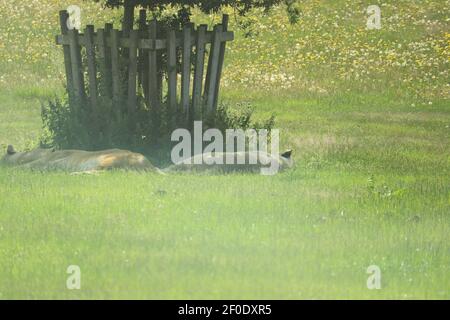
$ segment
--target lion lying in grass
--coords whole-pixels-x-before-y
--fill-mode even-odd
[[[276,156],[266,152],[259,152],[255,151],[251,152],[222,152],[213,154],[209,153],[200,154],[174,164],[162,170],[165,172],[194,172],[217,173],[228,173],[239,172],[260,173],[270,175],[293,167],[292,151],[290,150]],[[239,164],[238,158],[241,157],[243,163]]]
[[[177,163],[162,170],[155,168],[144,155],[125,150],[113,149],[93,152],[77,150],[69,150],[37,149],[25,152],[16,152],[13,146],[9,145],[5,156],[1,159],[0,163],[26,168],[41,170],[58,170],[76,173],[86,172],[90,173],[103,170],[120,169],[143,171],[151,171],[160,173],[175,172],[195,172],[218,173],[244,172],[259,173],[262,169],[275,164],[278,172],[293,166],[293,161],[291,157],[291,151],[287,151],[279,156],[274,156],[270,154],[262,152],[228,153],[219,153],[215,154],[214,159],[223,158],[225,164],[210,163],[213,156],[210,154],[203,154],[197,155],[182,162]],[[245,164],[226,164],[225,159],[229,156],[237,158],[241,156],[245,158]]]

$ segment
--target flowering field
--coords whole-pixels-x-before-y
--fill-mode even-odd
[[[230,29],[236,32],[236,39],[228,46],[221,96],[225,102],[235,106],[253,106],[257,116],[275,113],[282,147],[294,149],[295,169],[270,178],[240,174],[223,176],[159,175],[124,172],[109,172],[96,176],[33,172],[0,167],[0,299],[21,298],[218,298],[271,299],[275,298],[450,299],[450,67],[450,0],[397,1],[339,0],[334,1],[302,0],[297,4],[301,14],[297,25],[289,24],[284,7],[275,8],[268,14],[255,11],[245,18],[235,16],[231,9]],[[92,1],[70,0],[39,0],[22,1],[0,0],[0,150],[12,143],[19,150],[35,146],[41,133],[39,100],[64,93],[63,51],[55,43],[55,35],[59,33],[58,11],[73,3],[82,7],[82,25],[93,23],[98,27],[109,21],[119,28],[120,11],[104,10]],[[382,25],[381,30],[366,30],[367,6],[377,4],[381,7]],[[67,290],[67,265],[79,265],[82,273],[81,290]],[[381,271],[381,290],[370,290],[367,286],[367,267],[377,265]],[[214,25],[221,17],[195,13],[195,21]]]
[[[382,30],[366,30],[365,20],[367,6],[373,2],[335,1],[333,5],[325,1],[301,1],[301,18],[298,24],[290,25],[281,7],[265,18],[253,17],[255,23],[251,28],[255,36],[251,38],[240,38],[232,44],[227,77],[227,84],[269,90],[275,87],[326,95],[349,87],[359,90],[369,91],[382,90],[391,86],[404,90],[420,99],[443,98],[450,99],[449,71],[450,55],[450,1],[382,1],[380,5],[382,16]],[[233,65],[241,67],[233,69]]]
[[[380,3],[382,14],[382,30],[366,30],[366,7],[373,2],[361,1],[356,4],[352,0],[328,2],[324,1],[305,0],[300,2],[301,17],[297,24],[291,25],[283,7],[276,8],[268,14],[256,10],[246,18],[236,16],[230,9],[231,19],[230,29],[237,33],[237,39],[229,46],[223,86],[228,89],[246,88],[261,92],[280,91],[328,95],[338,90],[351,88],[370,91],[379,90],[393,86],[415,96],[421,101],[427,101],[433,98],[450,98],[449,76],[450,52],[450,1],[428,0],[419,2],[407,1],[384,1]],[[16,83],[33,85],[38,84],[57,90],[64,77],[61,51],[54,41],[54,36],[59,33],[58,11],[73,3],[82,7],[82,23],[100,26],[107,22],[114,22],[119,27],[121,13],[117,10],[102,10],[100,5],[90,1],[46,0],[35,0],[24,3],[0,0],[0,66],[3,72],[0,76],[0,84],[7,87]],[[212,24],[220,19],[219,15],[206,17],[197,14],[194,21]],[[14,68],[19,62],[21,66],[20,73]]]

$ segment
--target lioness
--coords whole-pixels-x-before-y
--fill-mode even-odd
[[[292,150],[289,150],[278,156],[265,152],[252,151],[246,152],[233,152],[207,153],[199,154],[163,169],[163,172],[186,171],[217,173],[246,172],[267,174],[272,175],[289,168],[292,168],[294,164],[292,157]],[[238,161],[240,157],[241,162]]]
[[[77,150],[63,150],[59,151],[50,149],[37,149],[26,152],[16,152],[13,146],[9,145],[6,154],[1,161],[3,163],[28,168],[43,170],[60,170],[72,172],[89,172],[112,169],[128,169],[135,170],[160,171],[150,163],[150,161],[141,154],[119,149],[115,149],[93,152]]]

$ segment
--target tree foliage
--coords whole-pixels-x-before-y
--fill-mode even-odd
[[[262,8],[267,11],[274,6],[283,3],[287,4],[287,12],[291,21],[292,22],[296,22],[298,18],[299,12],[295,4],[296,0],[95,0],[95,1],[104,3],[106,7],[115,8],[125,7],[125,11],[129,8],[140,7],[145,8],[155,13],[159,13],[162,12],[168,8],[175,6],[179,6],[178,18],[183,21],[188,21],[191,14],[191,9],[196,8],[200,9],[203,13],[214,13],[218,12],[224,7],[232,7],[240,15],[244,15],[251,10],[255,8]]]
[[[263,8],[267,10],[276,5],[283,2],[285,0],[206,0],[208,1],[202,0],[96,0],[99,1],[103,1],[107,7],[119,7],[123,6],[127,3],[134,6],[138,6],[154,10],[163,10],[170,6],[177,5],[187,9],[196,7],[206,13],[218,12],[223,6],[230,6],[236,9],[239,13],[244,14],[253,8]]]

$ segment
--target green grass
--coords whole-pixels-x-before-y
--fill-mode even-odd
[[[1,241],[2,298],[295,298],[449,298],[449,232],[447,187],[448,180],[440,176],[375,175],[375,190],[385,185],[394,189],[391,196],[370,191],[367,175],[349,170],[309,170],[301,166],[293,172],[270,178],[261,176],[229,176],[225,177],[191,176],[164,176],[128,173],[106,173],[100,177],[86,176],[69,176],[60,173],[44,174],[2,169],[0,177],[1,183],[2,232]],[[66,267],[72,264],[80,265],[82,272],[82,290],[74,292],[65,289]],[[381,267],[383,290],[369,291],[366,287],[366,268],[373,263]]]
[[[259,117],[276,112],[283,148],[294,148],[295,169],[272,177],[245,175],[210,176],[145,174],[128,172],[106,172],[97,176],[75,176],[59,172],[45,173],[0,167],[0,299],[78,298],[201,298],[260,299],[265,298],[450,299],[450,109],[445,87],[448,70],[431,80],[404,85],[401,80],[416,69],[399,71],[395,66],[383,65],[386,70],[367,83],[340,78],[333,65],[327,67],[311,60],[306,69],[296,69],[298,61],[279,59],[274,72],[292,72],[303,80],[282,88],[282,83],[262,84],[262,90],[250,90],[247,83],[235,83],[239,69],[262,66],[272,57],[272,47],[260,46],[260,60],[247,50],[253,40],[242,38],[238,31],[238,38],[229,51],[225,78],[230,83],[222,89],[222,99],[232,104],[251,103]],[[63,92],[60,83],[52,74],[62,72],[61,50],[50,41],[46,51],[53,58],[32,60],[19,56],[9,64],[2,60],[0,77],[0,145],[14,144],[19,150],[34,146],[41,132],[39,100]],[[360,8],[352,9],[348,1],[321,2],[319,8],[305,0],[303,25],[288,28],[294,36],[276,37],[266,30],[256,37],[257,42],[268,38],[280,50],[288,49],[293,41],[308,35],[314,39],[305,51],[325,43],[318,43],[320,34],[327,32],[339,39],[338,52],[345,54],[355,44],[350,36],[359,20]],[[401,2],[398,6],[400,21],[392,32],[384,31],[379,37],[396,47],[400,38],[393,33],[404,30],[403,40],[428,44],[427,35],[439,36],[445,23],[445,2],[425,0],[420,7],[414,2]],[[316,12],[330,18],[335,10],[349,10],[353,14],[343,33],[326,29],[315,32]],[[367,290],[367,270],[371,264],[382,268],[381,290]],[[81,269],[81,290],[67,290],[68,265],[78,265]],[[429,17],[440,23],[420,25],[406,23],[400,18],[409,14],[415,22],[431,11]],[[19,28],[20,15],[9,14],[0,29]],[[36,12],[50,18],[69,3],[62,1],[57,5],[50,3],[48,13]],[[43,29],[50,35],[57,32],[57,18]],[[94,6],[89,6],[86,19],[99,19]],[[435,61],[434,51],[425,50],[421,59]],[[15,58],[0,45],[0,57]],[[281,10],[273,14],[277,28]],[[395,3],[390,3],[386,12],[395,11]],[[28,70],[27,79],[21,79],[21,70]],[[37,44],[34,53],[44,51]],[[260,18],[263,25],[270,17]]]

